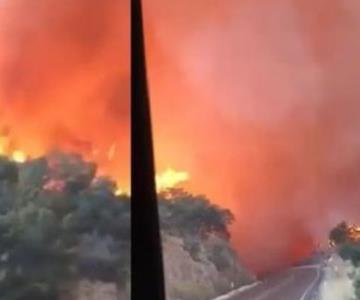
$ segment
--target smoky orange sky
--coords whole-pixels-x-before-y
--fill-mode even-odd
[[[99,163],[101,173],[113,176],[121,186],[128,186],[129,176],[129,114],[130,95],[129,88],[130,28],[129,24],[130,8],[129,1],[107,0],[35,0],[0,0],[0,128],[3,134],[9,134],[14,148],[20,149],[32,156],[40,155],[54,147],[78,152]]]
[[[168,166],[189,172],[192,178],[186,187],[193,191],[206,194],[215,202],[232,210],[237,219],[232,229],[232,239],[242,259],[255,270],[268,270],[285,264],[307,252],[315,241],[324,241],[330,227],[343,219],[356,222],[360,216],[359,186],[360,174],[360,86],[357,81],[360,76],[360,39],[360,3],[356,0],[335,1],[331,0],[144,0],[150,85],[155,139],[157,169],[161,171]],[[33,155],[39,155],[54,147],[58,147],[82,153],[100,164],[102,173],[115,177],[122,186],[127,186],[129,179],[129,1],[121,0],[0,0],[0,127],[9,133],[15,147]],[[114,158],[108,160],[109,151]]]
[[[360,2],[356,0],[336,1],[330,0],[172,0],[144,0],[148,58],[157,168],[161,170],[169,166],[190,172],[191,179],[187,186],[192,191],[208,195],[214,202],[231,209],[237,219],[232,228],[232,239],[242,259],[255,270],[262,271],[285,265],[309,252],[315,243],[325,241],[330,228],[341,220],[360,221],[360,86],[358,82],[360,75]]]

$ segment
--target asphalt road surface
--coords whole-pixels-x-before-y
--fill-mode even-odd
[[[313,265],[311,266],[305,266],[295,267],[283,272],[283,273],[271,276],[261,282],[257,285],[227,299],[230,300],[318,300],[317,295],[319,285],[321,281],[321,265]]]

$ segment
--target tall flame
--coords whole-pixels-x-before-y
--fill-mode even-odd
[[[18,163],[23,163],[27,160],[27,156],[23,151],[19,150],[15,150],[11,155],[11,159]]]
[[[9,137],[5,135],[1,135],[0,138],[0,155],[6,156],[10,158],[12,160],[18,163],[22,163],[26,161],[28,157],[28,155],[23,151],[19,149],[14,148],[11,141]]]
[[[157,192],[159,192],[176,187],[182,183],[187,182],[190,178],[189,173],[184,171],[179,171],[172,168],[167,168],[166,170],[160,173],[156,174],[155,180],[157,188]],[[18,163],[22,163],[28,160],[31,156],[24,151],[13,147],[14,142],[9,135],[4,134],[0,136],[0,155],[7,156],[12,160]],[[130,195],[128,188],[120,187],[120,184],[115,177],[114,180],[116,181],[117,187],[114,194],[118,195]],[[113,159],[116,152],[116,143],[113,143],[110,147],[107,153],[107,157],[110,161]],[[85,155],[85,158],[89,158],[96,161],[96,157],[98,153],[90,153],[89,155]],[[100,169],[99,175],[107,175],[100,165],[99,171]]]
[[[171,168],[167,168],[164,172],[161,173],[156,175],[156,182],[157,190],[160,191],[175,187],[182,183],[183,183],[189,180],[189,175],[187,172],[181,171],[177,171]]]

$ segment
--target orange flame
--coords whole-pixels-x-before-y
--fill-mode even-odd
[[[22,163],[26,161],[28,159],[28,155],[23,151],[18,149],[14,149],[14,148],[9,137],[2,135],[4,136],[0,136],[0,155],[6,156],[10,158],[12,160],[18,163]]]
[[[27,155],[23,152],[20,150],[15,150],[11,155],[11,159],[18,163],[24,163],[27,159]]]
[[[355,224],[351,224],[353,225],[349,225],[347,231],[348,231],[348,235],[350,239],[351,240],[355,242],[356,241],[360,241],[360,226],[359,226]]]
[[[27,1],[15,0],[2,2],[0,15],[0,53],[0,155],[5,155],[18,163],[30,158],[40,157],[53,150],[78,153],[86,160],[95,162],[98,166],[98,176],[110,176],[121,187],[129,187],[129,166],[130,156],[129,137],[130,95],[129,78],[130,71],[129,34],[129,2],[113,0],[103,1],[85,0],[71,1],[67,3],[58,2],[54,10],[53,1],[42,0],[37,3],[36,8]]]
[[[168,189],[173,188],[184,182],[188,181],[190,177],[188,173],[183,171],[177,171],[171,168],[167,168],[164,172],[161,173],[156,175],[156,181],[157,191],[159,192]]]

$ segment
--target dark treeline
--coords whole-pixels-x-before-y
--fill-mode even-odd
[[[130,197],[126,195],[117,195],[115,182],[108,178],[96,176],[96,165],[82,159],[79,155],[56,152],[37,159],[33,159],[23,163],[16,163],[5,157],[0,157],[0,299],[7,300],[56,300],[68,290],[73,289],[76,283],[83,279],[94,281],[109,282],[116,284],[119,289],[124,289],[129,284],[130,274]],[[218,269],[228,268],[231,261],[227,252],[232,251],[228,245],[229,236],[228,225],[234,220],[231,212],[214,205],[203,196],[195,196],[179,189],[174,189],[159,194],[159,207],[162,232],[172,236],[176,236],[184,240],[185,250],[196,260],[203,247],[203,242],[210,236],[218,236],[224,243],[222,249],[214,248],[208,255]]]
[[[128,196],[115,196],[116,184],[107,178],[95,178],[96,166],[83,160],[78,155],[54,153],[45,157],[29,161],[23,164],[17,164],[4,157],[0,158],[0,298],[5,300],[30,299],[57,299],[61,291],[80,279],[97,280],[125,285],[129,277],[130,267],[130,204]]]

